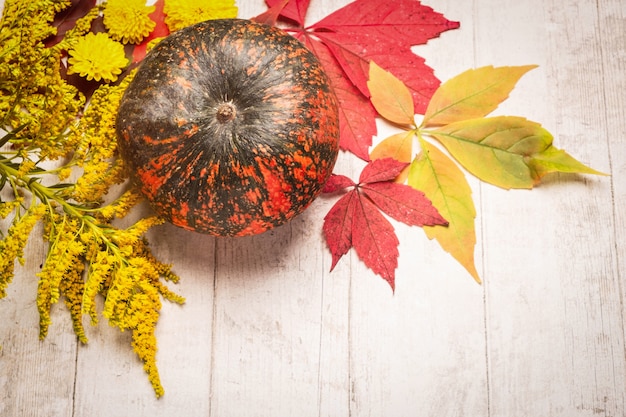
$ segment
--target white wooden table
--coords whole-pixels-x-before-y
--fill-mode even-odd
[[[555,135],[555,144],[596,169],[613,174],[609,177],[554,175],[534,191],[506,191],[472,181],[478,211],[476,260],[484,285],[477,285],[459,265],[418,229],[398,226],[401,252],[395,294],[351,253],[329,274],[331,257],[321,236],[321,220],[333,201],[323,198],[293,223],[261,236],[231,240],[216,239],[163,226],[149,233],[155,251],[163,260],[174,263],[182,282],[174,288],[188,299],[184,307],[165,303],[158,329],[158,362],[166,395],[157,401],[139,362],[130,347],[130,336],[106,325],[88,329],[89,345],[78,344],[64,306],[56,305],[48,338],[39,342],[35,275],[44,257],[44,246],[35,238],[27,249],[28,262],[18,272],[6,298],[0,301],[0,416],[85,417],[149,416],[276,417],[300,416],[409,417],[451,416],[486,417],[574,417],[626,415],[626,356],[625,351],[626,243],[626,2],[619,0],[431,0],[426,3],[462,25],[417,49],[443,81],[473,66],[536,64],[540,66],[523,77],[511,97],[496,113],[524,116],[541,123]],[[348,0],[311,0],[310,23],[345,4]],[[251,17],[263,10],[261,0],[240,0],[240,17]],[[355,175],[360,168],[350,157],[342,156],[337,169]]]

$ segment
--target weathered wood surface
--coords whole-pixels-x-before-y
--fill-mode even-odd
[[[353,255],[343,259],[332,273],[328,272],[331,259],[320,234],[321,220],[332,202],[323,198],[293,223],[261,236],[234,240],[219,240],[161,226],[149,235],[160,258],[175,264],[182,281],[176,289],[188,299],[183,307],[165,304],[158,330],[160,371],[167,394],[157,401],[138,361],[129,346],[129,336],[105,325],[88,329],[89,345],[78,345],[63,305],[56,306],[48,339],[38,342],[35,276],[46,250],[35,239],[28,247],[26,265],[20,269],[0,307],[0,415],[49,417],[172,416],[268,417],[303,416],[404,416],[577,417],[626,415],[625,297],[626,283],[626,2],[619,0],[578,1],[574,0],[434,0],[426,3],[461,24],[461,29],[448,32],[417,50],[444,80],[473,66],[539,64],[523,78],[509,100],[496,112],[524,116],[540,122],[554,134],[557,145],[610,177],[555,175],[534,191],[506,191],[472,182],[478,211],[476,263],[485,283],[481,286],[418,229],[398,227],[401,254],[395,295]],[[348,0],[312,0],[310,22],[344,5]],[[242,18],[262,12],[261,0],[245,0],[240,5]],[[342,157],[337,171],[355,174],[361,166],[348,157]]]

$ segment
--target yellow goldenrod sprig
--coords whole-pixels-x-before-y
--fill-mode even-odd
[[[124,230],[100,221],[99,208],[84,207],[61,198],[62,193],[58,190],[44,185],[32,173],[22,174],[19,167],[0,161],[0,175],[23,190],[28,190],[39,203],[35,204],[11,226],[5,238],[0,243],[3,252],[11,255],[11,270],[2,275],[0,290],[4,291],[13,275],[12,266],[14,258],[20,259],[25,242],[34,224],[42,218],[45,223],[45,236],[49,243],[49,250],[42,269],[37,275],[39,279],[37,304],[40,315],[40,337],[44,338],[48,334],[51,307],[63,297],[70,311],[75,331],[80,340],[86,344],[87,340],[81,317],[85,314],[90,316],[93,324],[97,323],[95,300],[98,295],[103,295],[105,299],[103,315],[111,325],[134,332],[132,346],[142,361],[158,397],[163,394],[156,364],[156,340],[154,333],[161,306],[161,297],[177,303],[183,303],[184,299],[170,290],[162,283],[161,279],[177,282],[178,278],[168,265],[161,263],[152,255],[143,236],[148,229],[164,222],[158,217],[142,218]],[[115,213],[126,213],[128,204],[138,201],[134,193],[128,192],[112,203]],[[101,209],[110,212],[105,204]],[[3,272],[9,265],[2,264]]]
[[[94,325],[99,321],[95,303],[98,297],[105,299],[102,314],[112,326],[132,332],[132,347],[142,361],[157,396],[164,394],[156,364],[157,345],[155,331],[163,299],[181,304],[185,300],[166,286],[168,282],[178,282],[179,278],[170,267],[154,257],[144,236],[150,228],[163,222],[155,217],[142,218],[123,229],[114,224],[142,200],[138,191],[128,186],[124,162],[118,155],[115,122],[120,100],[132,77],[123,44],[142,42],[156,26],[149,15],[156,9],[141,0],[111,0],[95,6],[70,29],[60,36],[52,23],[56,15],[71,5],[71,0],[5,0],[0,29],[0,254],[0,298],[5,297],[7,287],[13,278],[16,261],[23,263],[26,244],[37,223],[42,224],[42,236],[49,246],[46,258],[38,274],[37,304],[40,315],[40,337],[45,337],[49,330],[51,306],[62,300],[68,308],[78,340],[86,344],[87,338],[82,322],[86,314]],[[233,0],[217,0],[207,4],[193,0],[165,0],[166,23],[172,31],[206,19],[236,17],[237,9]],[[71,74],[78,74],[89,86],[68,83]],[[101,17],[105,32],[96,33],[94,22]]]
[[[0,242],[0,252],[3,256],[0,256],[0,298],[6,297],[6,289],[14,277],[14,264],[16,259],[22,264],[24,263],[23,252],[29,236],[36,223],[38,222],[45,212],[45,206],[41,204],[35,204],[30,207],[24,215],[15,217],[4,238]]]

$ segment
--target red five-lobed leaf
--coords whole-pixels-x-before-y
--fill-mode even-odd
[[[328,75],[340,103],[341,148],[369,162],[368,150],[376,133],[374,118],[376,114],[369,100],[369,91],[367,86],[369,63],[373,60],[384,69],[393,73],[409,87],[418,114],[425,111],[430,98],[440,83],[423,59],[412,52],[410,47],[423,43],[445,31],[459,27],[459,23],[450,21],[432,9],[415,0],[357,0],[338,10],[311,26],[305,26],[304,21],[310,0],[291,0],[280,10],[280,16],[298,27],[288,30],[318,56]],[[283,0],[266,0],[267,6],[281,8]]]
[[[458,22],[451,22],[431,8],[413,0],[384,1],[380,0],[357,0],[334,12],[309,28],[307,33],[313,33],[327,45],[347,76],[365,96],[369,96],[367,84],[370,59],[374,60],[382,67],[402,77],[404,82],[412,91],[417,111],[424,111],[431,96],[439,84],[431,69],[410,50],[411,46],[425,43],[430,39],[438,36],[441,32],[459,27]]]
[[[398,249],[398,241],[393,226],[386,218],[383,213],[403,223],[416,226],[447,225],[446,221],[423,193],[411,187],[393,181],[408,164],[389,158],[373,160],[361,171],[358,185],[344,175],[333,175],[326,185],[324,191],[328,193],[354,187],[339,199],[331,209],[324,220],[323,232],[332,255],[331,271],[340,259],[352,247],[367,266],[387,281],[394,290],[395,284],[395,271],[397,267]]]

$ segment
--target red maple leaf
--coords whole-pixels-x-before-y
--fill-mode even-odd
[[[408,164],[397,161],[391,158],[372,160],[361,172],[358,184],[343,175],[332,175],[324,189],[325,193],[337,192],[346,188],[352,188],[335,203],[324,219],[323,232],[332,255],[331,271],[340,259],[353,246],[359,258],[371,269],[388,282],[393,290],[395,286],[395,271],[397,267],[398,249],[398,242],[393,225],[386,219],[383,213],[403,223],[416,226],[433,225],[447,225],[446,221],[423,193],[406,185],[397,183],[393,181]]]
[[[296,26],[285,30],[290,32],[317,55],[328,74],[340,104],[341,149],[350,151],[364,160],[369,160],[368,150],[376,133],[375,112],[369,101],[369,93],[367,86],[369,64],[372,60],[401,79],[411,90],[414,99],[416,112],[423,113],[432,95],[440,83],[423,59],[412,52],[410,47],[423,43],[447,30],[458,28],[460,23],[447,20],[444,16],[416,0],[357,0],[331,14],[311,26],[305,26],[305,17],[310,0],[265,0],[271,11],[258,17],[266,23],[273,24],[279,17]]]

